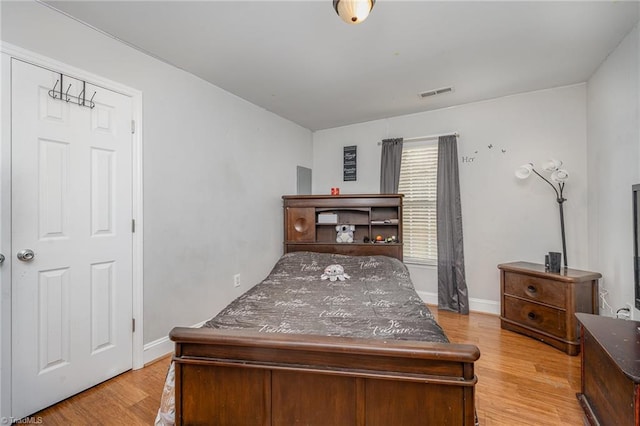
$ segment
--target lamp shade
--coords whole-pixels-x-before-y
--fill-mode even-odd
[[[375,0],[333,0],[333,6],[337,13],[344,22],[351,24],[358,24],[365,20],[369,15],[375,3]]]
[[[563,163],[561,160],[551,159],[544,163],[542,167],[545,171],[552,172],[557,170],[561,167]]]
[[[559,169],[557,170],[556,170],[550,175],[550,179],[555,183],[559,183],[563,182],[568,179],[569,176],[567,171],[563,169]]]
[[[525,179],[529,177],[532,172],[533,168],[533,164],[529,163],[523,165],[516,169],[515,174],[515,176],[519,179]]]

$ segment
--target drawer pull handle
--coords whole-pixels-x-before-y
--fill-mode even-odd
[[[527,315],[530,320],[534,320],[536,318],[536,314],[533,312],[529,312],[528,315]]]
[[[531,285],[530,284],[527,288],[527,290],[529,293],[533,293],[533,294],[537,293],[537,291],[536,287],[535,287]]]

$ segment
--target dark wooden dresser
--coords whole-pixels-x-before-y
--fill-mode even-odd
[[[385,255],[403,260],[402,231],[402,194],[361,194],[359,195],[315,195],[283,196],[284,218],[284,253],[303,251],[325,252],[349,255]],[[336,225],[354,225],[353,243],[337,243],[336,238]],[[395,242],[370,242],[378,235],[384,240],[395,236]]]
[[[640,425],[640,339],[639,322],[578,313],[576,317],[581,325],[581,362],[581,392],[577,395],[589,424],[593,425],[614,426]]]
[[[571,355],[577,355],[580,351],[579,326],[575,316],[575,312],[598,313],[598,279],[602,277],[600,273],[568,269],[562,269],[560,273],[546,272],[544,265],[525,262],[515,262],[497,265],[500,270],[501,294],[501,328],[518,332],[546,343]]]

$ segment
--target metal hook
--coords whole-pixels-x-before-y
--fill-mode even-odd
[[[93,100],[97,92],[95,90],[94,93],[91,98],[89,102],[90,106],[90,108],[94,108],[95,106],[95,102],[94,104]]]
[[[67,102],[71,101],[70,100],[70,97],[69,97],[68,93],[72,85],[73,84],[69,84],[68,88],[65,93],[66,101]]]
[[[60,80],[58,79],[55,84],[53,88],[49,93],[54,99],[57,99],[56,92],[56,88]]]

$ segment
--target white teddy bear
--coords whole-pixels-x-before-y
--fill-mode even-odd
[[[337,280],[343,281],[350,278],[350,276],[344,272],[343,266],[335,264],[326,267],[323,274],[321,275],[321,279],[324,280],[328,279],[332,282],[335,282]]]
[[[353,225],[337,225],[336,227],[337,235],[336,239],[337,243],[351,243],[354,241],[353,234],[354,236],[355,226]]]

